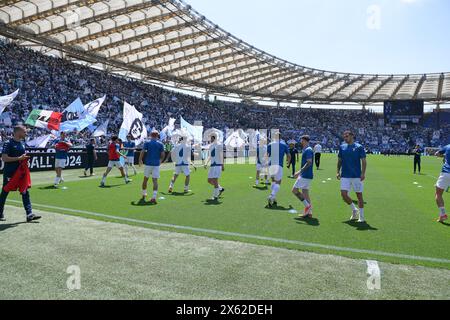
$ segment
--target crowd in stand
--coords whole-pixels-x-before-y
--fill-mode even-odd
[[[437,147],[445,143],[449,137],[450,127],[444,124],[440,130],[419,125],[408,124],[406,129],[396,125],[385,124],[382,115],[363,110],[358,111],[304,108],[271,107],[219,101],[209,101],[131,79],[119,77],[58,58],[52,57],[8,43],[0,41],[0,97],[20,88],[20,94],[4,113],[2,118],[9,117],[10,126],[3,124],[0,128],[0,143],[11,134],[11,125],[24,121],[32,109],[46,109],[61,112],[79,96],[85,104],[106,94],[107,98],[97,118],[99,125],[109,118],[109,134],[118,133],[122,120],[123,100],[133,105],[144,114],[144,120],[148,129],[161,129],[166,126],[170,117],[177,119],[181,116],[188,122],[202,121],[204,128],[215,128],[225,131],[229,128],[252,129],[280,129],[286,140],[296,139],[303,134],[309,134],[314,142],[320,142],[324,148],[334,150],[339,146],[342,132],[349,128],[356,133],[358,141],[373,151],[405,152],[418,144],[430,147]],[[82,145],[92,135],[89,130],[70,135],[76,145]],[[31,138],[45,134],[44,130],[34,129],[30,134]]]

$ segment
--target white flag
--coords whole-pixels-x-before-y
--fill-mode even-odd
[[[100,109],[106,98],[106,95],[101,98],[95,100],[85,105],[84,108],[87,114],[88,114],[96,118],[98,114]]]
[[[206,141],[210,141],[211,137],[213,134],[216,135],[217,138],[217,142],[222,144],[224,141],[224,132],[215,128],[211,128],[213,129],[208,129],[204,134],[204,140]]]
[[[0,115],[1,115],[7,106],[11,104],[14,99],[15,99],[19,92],[19,89],[16,90],[16,91],[9,95],[3,96],[0,97]]]
[[[170,117],[168,125],[162,130],[160,134],[161,140],[165,140],[166,137],[170,138],[172,136],[173,132],[175,129],[175,125],[176,119]]]
[[[107,130],[109,122],[109,120],[108,120],[101,125],[97,127],[93,134],[93,137],[96,137],[107,136]]]
[[[245,142],[240,135],[239,132],[235,131],[230,135],[224,143],[227,147],[232,148],[242,148],[245,144]]]
[[[36,138],[27,142],[27,144],[29,147],[40,148],[45,148],[47,145],[52,136],[52,134],[48,134],[50,135],[46,135],[39,137]]]
[[[119,138],[126,142],[127,135],[130,134],[135,142],[137,146],[141,144],[146,140],[148,135],[147,130],[142,120],[143,118],[143,114],[137,111],[135,107],[125,102],[124,105],[123,123],[120,129]]]
[[[203,126],[195,126],[190,124],[186,121],[185,121],[183,117],[180,117],[180,120],[181,128],[184,128],[188,131],[195,143],[201,143],[203,138]]]

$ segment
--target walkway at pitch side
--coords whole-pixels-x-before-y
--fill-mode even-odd
[[[0,239],[2,243],[0,289],[0,299],[24,298],[29,299],[346,299],[442,299],[450,297],[450,270],[437,269],[380,263],[381,275],[381,290],[370,291],[367,287],[367,263],[363,260],[355,260],[337,256],[323,255],[229,241],[224,241],[190,235],[160,231],[121,224],[110,223],[39,211],[45,217],[39,224],[25,224],[22,209],[8,206],[8,221],[0,223]],[[81,274],[81,290],[71,291],[67,287],[67,280],[71,275],[66,270],[71,266],[79,266]]]

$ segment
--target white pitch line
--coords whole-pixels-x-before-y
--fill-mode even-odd
[[[398,258],[410,260],[423,261],[450,264],[450,259],[445,259],[419,256],[393,253],[379,251],[336,246],[328,245],[276,238],[238,233],[192,227],[160,223],[116,216],[81,210],[45,205],[33,203],[33,206],[49,209],[88,215],[95,217],[105,218],[115,220],[152,226],[168,228],[179,230],[198,232],[214,235],[219,235],[244,238],[249,239],[286,244],[292,244],[306,247],[317,248],[333,251],[344,252],[358,253],[381,256]],[[6,200],[12,203],[21,204],[21,201],[13,200]]]

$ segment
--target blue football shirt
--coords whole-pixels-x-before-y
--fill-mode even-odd
[[[447,145],[438,152],[443,155],[445,160],[445,162],[443,166],[442,172],[445,173],[450,173],[450,145]]]
[[[338,156],[342,161],[342,172],[341,174],[342,178],[360,178],[362,173],[361,164],[361,160],[366,158],[366,153],[362,145],[355,143],[350,145],[345,143],[340,146]]]
[[[289,148],[286,143],[279,141],[275,142],[272,142],[272,143],[268,145],[267,152],[269,156],[270,159],[269,164],[270,166],[274,165],[278,165],[282,167],[284,166],[284,157],[289,154]]]
[[[307,147],[303,149],[302,158],[302,168],[305,166],[308,161],[308,160],[313,161],[314,156],[314,152],[312,148],[311,147]],[[311,165],[306,171],[302,173],[301,177],[305,179],[313,179],[313,165]]]
[[[25,148],[22,142],[12,139],[5,143],[2,150],[2,154],[4,154],[10,157],[19,157],[25,154]],[[16,162],[12,162],[4,163],[4,174],[6,177],[10,177],[15,173],[19,166],[19,162],[17,160]]]
[[[135,148],[136,146],[135,142],[133,142],[133,141],[129,142],[128,141],[124,143],[124,148],[131,149],[133,150],[127,150],[127,156],[130,157],[134,157],[135,153],[134,147]]]
[[[175,166],[178,167],[189,166],[189,161],[191,152],[191,148],[190,146],[185,144],[181,144],[181,145],[176,146],[173,152],[175,152],[176,159],[171,159],[175,162]]]
[[[161,154],[164,150],[164,146],[163,145],[160,141],[156,140],[149,140],[151,141],[145,143],[143,148],[146,153],[145,161],[145,165],[148,166],[160,166],[161,162]]]
[[[210,153],[211,163],[211,167],[215,167],[222,166],[223,164],[223,149],[221,145],[217,144],[214,144],[210,146]]]
[[[265,145],[259,145],[259,143],[256,150],[257,152],[257,164],[259,165],[263,165],[265,162],[265,156],[267,152],[267,146]]]

